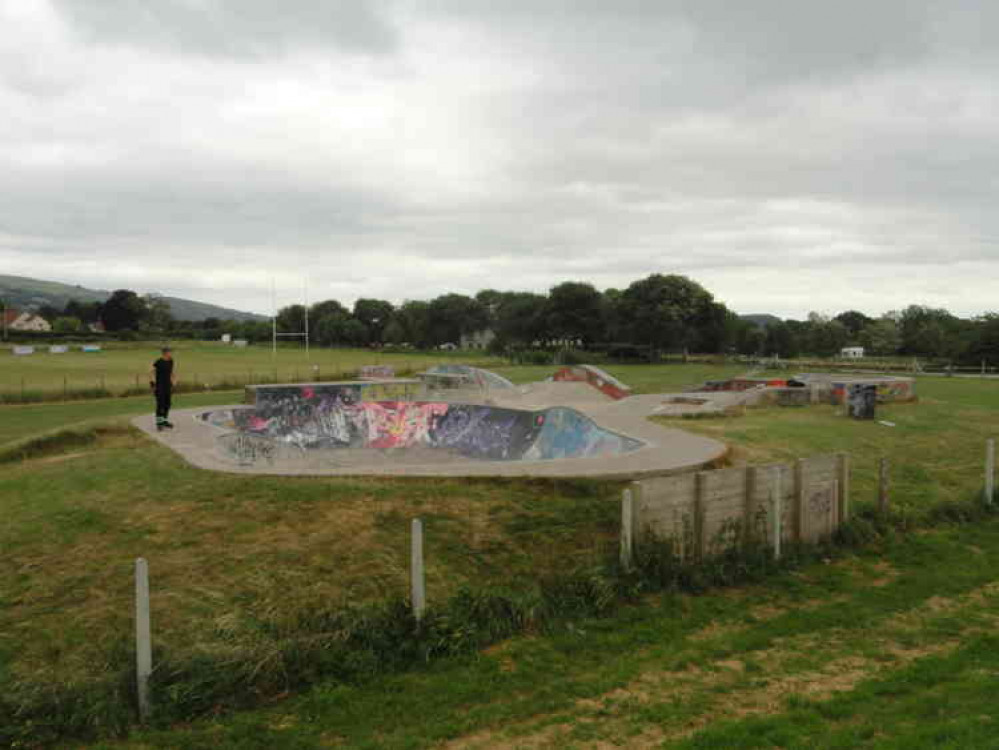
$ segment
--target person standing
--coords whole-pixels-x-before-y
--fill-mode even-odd
[[[168,417],[171,404],[172,391],[175,383],[174,364],[172,357],[172,351],[170,347],[163,347],[160,357],[152,365],[150,385],[156,399],[156,423],[157,431],[173,428],[173,424],[169,422]]]

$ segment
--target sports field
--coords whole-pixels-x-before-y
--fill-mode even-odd
[[[984,441],[997,430],[999,382],[922,378],[919,403],[881,407],[879,417],[895,426],[847,421],[833,406],[751,410],[740,416],[670,423],[730,441],[737,461],[767,461],[834,451],[851,452],[854,469],[853,498],[861,518],[873,504],[877,460],[891,459],[893,523],[868,527],[862,544],[786,570],[722,569],[673,587],[620,589],[601,572],[617,541],[619,484],[587,482],[306,479],[220,475],[199,471],[128,427],[127,416],[152,408],[148,396],[75,403],[0,407],[0,547],[0,737],[9,744],[116,732],[131,721],[132,561],[146,556],[151,568],[160,725],[124,741],[91,741],[94,747],[286,748],[577,747],[982,747],[999,716],[987,687],[999,672],[992,632],[999,619],[999,523],[986,512],[967,525],[971,499],[980,495]],[[435,658],[406,650],[406,613],[391,608],[406,595],[409,520],[425,519],[430,604],[442,608],[424,645]],[[733,372],[700,365],[610,368],[614,375],[646,392],[668,391]],[[178,406],[232,402],[239,392],[180,395]],[[539,379],[554,368],[502,368],[516,383]],[[342,620],[339,611],[376,604]],[[520,635],[524,616],[539,624]]]
[[[443,353],[387,353],[373,350],[314,348],[307,354],[302,346],[282,346],[275,355],[270,346],[250,346],[243,349],[217,343],[181,342],[173,345],[177,376],[182,387],[189,390],[216,389],[260,382],[296,382],[304,380],[332,380],[342,377],[352,377],[361,366],[377,364],[394,366],[399,372],[419,371],[438,361],[455,361],[456,356]],[[116,395],[147,387],[151,364],[160,355],[156,344],[136,345],[112,344],[95,353],[83,353],[78,346],[63,354],[50,354],[46,347],[37,347],[33,355],[14,356],[9,349],[0,349],[0,401],[20,399],[21,395],[50,398],[99,391],[108,391]],[[491,364],[499,361],[483,355],[476,361]]]

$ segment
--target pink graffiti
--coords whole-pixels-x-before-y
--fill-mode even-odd
[[[365,413],[368,434],[366,442],[369,447],[380,449],[411,446],[423,442],[427,442],[436,417],[444,415],[448,409],[448,403],[368,402],[359,405]]]

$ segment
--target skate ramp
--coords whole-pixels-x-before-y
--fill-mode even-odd
[[[360,401],[356,389],[318,395],[311,389],[300,389],[296,395],[285,389],[269,398],[263,390],[257,406],[206,411],[199,415],[200,422],[219,431],[216,440],[220,455],[245,463],[244,448],[251,458],[257,454],[279,456],[286,446],[303,451],[341,451],[357,449],[398,452],[413,449],[432,449],[479,460],[502,461],[543,461],[555,459],[615,455],[638,450],[643,442],[603,428],[583,413],[568,407],[551,407],[537,411],[477,404],[460,404],[436,401]]]

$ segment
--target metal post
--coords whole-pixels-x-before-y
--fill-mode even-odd
[[[149,681],[152,669],[150,614],[148,568],[147,560],[138,557],[135,562],[136,628],[136,668],[138,707],[140,720],[144,722],[149,718],[151,709],[149,697]]]
[[[986,443],[986,451],[985,502],[991,505],[994,500],[995,474],[995,438],[989,438]]]
[[[276,359],[277,328],[276,323],[276,306],[275,283],[274,278],[271,277],[272,319],[272,359]]]
[[[625,489],[622,494],[622,504],[620,550],[620,560],[623,570],[630,570],[633,562],[633,542],[634,502],[631,490]]]
[[[426,606],[425,574],[423,548],[423,527],[420,519],[413,519],[411,526],[411,599],[414,616],[418,624],[422,620]]]

